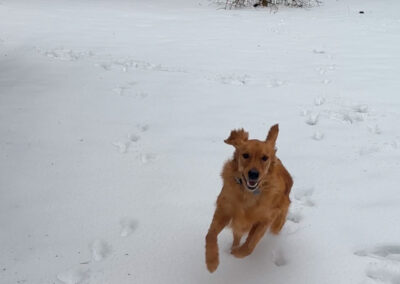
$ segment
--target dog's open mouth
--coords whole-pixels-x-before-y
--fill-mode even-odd
[[[257,189],[258,187],[259,182],[254,180],[247,180],[243,175],[243,177],[245,181],[246,186],[248,190],[253,191]]]

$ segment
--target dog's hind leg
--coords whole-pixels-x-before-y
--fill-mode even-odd
[[[273,222],[271,226],[270,231],[274,234],[279,234],[279,233],[281,230],[286,221],[286,218],[288,210],[286,209],[285,211],[278,215],[274,221]]]
[[[240,234],[236,232],[233,231],[233,241],[231,249],[232,249],[232,250],[240,245],[240,239],[241,241],[242,234]]]
[[[277,215],[275,219],[273,221],[270,230],[273,234],[277,234],[280,232],[286,221],[286,219],[288,212],[290,204],[290,200],[288,197],[283,205],[283,209],[282,207],[281,210]]]
[[[240,247],[233,249],[231,253],[235,256],[239,258],[242,258],[247,256],[251,254],[257,244],[263,236],[268,228],[269,224],[269,222],[261,222],[256,224],[255,223],[251,229],[245,242]]]

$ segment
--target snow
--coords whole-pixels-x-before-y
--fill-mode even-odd
[[[325,0],[321,6],[305,9],[284,7],[260,9],[248,8],[225,10],[209,0],[131,1],[0,0],[0,283],[119,283],[400,283],[399,169],[400,125],[399,67],[400,19],[398,1]],[[231,234],[227,229],[219,237],[220,265],[214,275],[207,272],[204,260],[204,239],[213,214],[215,200],[221,188],[220,172],[223,163],[233,152],[223,141],[233,128],[245,127],[253,138],[264,139],[270,126],[279,122],[278,155],[294,177],[291,211],[281,235],[266,235],[251,255],[243,260],[230,256]]]
[[[57,275],[57,279],[66,284],[75,284],[84,283],[88,280],[90,275],[90,271],[87,269],[83,268],[79,268],[77,269],[72,269],[61,273]]]
[[[125,217],[121,219],[120,223],[121,227],[120,236],[123,237],[127,237],[133,233],[137,226],[137,222],[131,218]]]
[[[90,248],[92,252],[92,256],[93,260],[97,261],[101,261],[105,258],[111,253],[111,249],[110,245],[106,242],[102,240],[97,239],[91,244]]]

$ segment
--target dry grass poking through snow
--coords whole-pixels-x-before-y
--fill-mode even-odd
[[[292,7],[309,8],[316,7],[323,2],[319,0],[216,0],[217,4],[222,6],[226,9],[238,8],[249,7],[258,7],[263,6],[272,7],[276,11],[279,6],[287,6]]]

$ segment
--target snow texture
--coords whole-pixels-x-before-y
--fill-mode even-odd
[[[90,283],[88,282],[90,275],[90,271],[87,269],[83,268],[80,268],[76,269],[71,269],[67,271],[59,273],[57,276],[57,279],[66,284],[79,284]]]
[[[400,52],[400,2],[396,0],[327,0],[301,8],[275,4],[254,9],[248,0],[245,6],[223,9],[227,1],[202,0],[104,1],[0,0],[0,283],[80,284],[183,283],[278,283],[294,284],[383,283],[400,284],[400,175]],[[219,235],[220,265],[214,274],[207,273],[204,257],[205,236],[212,217],[216,198],[221,188],[220,170],[225,160],[231,157],[233,148],[223,142],[234,128],[246,128],[252,138],[265,139],[269,126],[279,122],[278,155],[294,178],[289,215],[281,233],[277,236],[267,233],[250,257],[238,260],[229,253],[232,237],[228,229]]]
[[[110,245],[106,242],[102,240],[97,239],[95,240],[94,240],[90,247],[92,254],[92,256],[93,260],[97,261],[101,261],[105,258],[111,253],[111,249]]]

